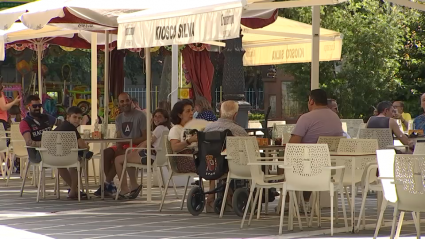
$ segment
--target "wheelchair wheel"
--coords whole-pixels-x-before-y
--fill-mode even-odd
[[[189,212],[194,216],[198,216],[203,210],[205,206],[206,201],[205,200],[205,195],[201,187],[193,187],[189,192],[187,196],[187,207]]]
[[[220,213],[223,201],[223,198],[221,197],[219,197],[215,199],[214,204],[214,212],[219,215]]]
[[[247,189],[245,188],[239,188],[234,192],[232,200],[232,206],[235,213],[237,215],[240,217],[242,217],[244,213],[248,201],[249,193]]]

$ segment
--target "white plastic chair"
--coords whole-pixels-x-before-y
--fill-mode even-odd
[[[156,152],[156,156],[154,161],[151,165],[151,169],[152,171],[156,169],[158,170],[158,174],[159,182],[161,182],[160,189],[161,187],[161,193],[163,193],[162,188],[164,186],[165,186],[162,169],[164,167],[169,168],[168,162],[166,156],[166,150],[160,148],[158,149],[154,149]],[[126,173],[126,168],[132,167],[138,169],[149,169],[147,165],[145,165],[137,163],[128,163],[127,160],[127,156],[130,150],[138,150],[145,149],[147,148],[143,148],[131,147],[126,149],[125,158],[125,159],[122,172],[121,177],[119,180],[116,197],[115,200],[118,200],[118,197],[121,190],[121,183],[123,179],[124,173]],[[164,146],[168,137],[168,131],[167,131],[165,132],[164,132],[160,140],[164,143],[162,144]],[[173,186],[176,197],[178,198],[176,187],[174,183],[173,178],[172,180]],[[143,177],[143,170],[142,170],[141,175],[142,179]],[[168,188],[164,188],[164,190],[168,190]],[[141,193],[143,196],[142,192]]]
[[[367,128],[363,129],[359,129],[359,139],[378,139],[379,149],[387,149],[391,148],[394,144],[394,141],[391,129],[387,128]]]
[[[330,152],[336,152],[337,150],[341,139],[343,139],[346,137],[332,136],[320,136],[317,142],[319,144],[327,144]]]
[[[86,149],[78,149],[78,145],[77,138],[75,132],[65,131],[44,131],[41,143],[41,148],[36,148],[40,153],[42,161],[39,164],[39,170],[40,170],[37,195],[37,202],[39,202],[40,187],[42,187],[44,197],[44,187],[45,189],[44,174],[45,168],[51,168],[55,169],[64,168],[72,168],[76,167],[78,174],[78,201],[80,201],[81,181],[81,165],[78,154],[78,151],[83,151]],[[60,185],[57,181],[56,188],[57,186],[57,197],[60,198]],[[59,174],[56,178],[56,180],[59,180]]]
[[[359,129],[360,129],[362,124],[364,124],[363,119],[341,119],[341,122],[345,122],[347,126],[347,130],[346,132],[353,138],[358,136]]]
[[[21,177],[25,182],[25,178],[23,178],[23,174],[25,171],[26,166],[22,166],[30,163],[26,162],[28,159],[28,152],[26,148],[25,149],[26,144],[24,139],[22,135],[19,130],[19,125],[15,124],[11,124],[11,138],[10,147],[12,148],[13,156],[13,160],[10,161],[13,162],[18,158],[20,159]],[[7,179],[6,186],[8,185],[12,171],[13,167],[10,167]]]
[[[288,143],[291,136],[291,134],[295,127],[295,124],[287,124],[283,125],[276,125],[277,132],[278,136],[282,136],[282,143],[284,144]]]
[[[339,158],[331,159],[336,163],[334,164],[338,166],[345,165],[345,171],[343,179],[343,187],[344,187],[348,202],[351,209],[351,200],[348,192],[347,187],[352,187],[353,181],[356,186],[362,186],[363,199],[367,193],[365,190],[366,185],[369,187],[371,183],[376,181],[376,174],[369,174],[366,181],[363,175],[367,169],[370,164],[376,164],[376,158],[375,153],[378,148],[378,141],[375,139],[341,139],[338,148],[337,152],[342,155],[347,154],[351,154],[355,153],[362,154],[374,154],[370,156],[356,157],[355,159],[354,172],[353,176],[352,158]],[[334,177],[339,177],[338,171]]]
[[[274,126],[274,125],[278,126],[276,125],[286,125],[286,121],[268,121],[267,126],[269,128]]]
[[[241,229],[243,228],[245,219],[249,208],[251,208],[251,211],[248,223],[250,225],[252,218],[254,214],[255,206],[258,202],[258,210],[261,205],[261,193],[263,189],[268,189],[273,188],[280,189],[284,199],[286,196],[286,192],[282,193],[285,186],[284,182],[271,183],[267,182],[270,179],[267,179],[261,169],[261,164],[267,165],[267,162],[258,162],[257,160],[263,159],[255,149],[255,144],[258,148],[258,142],[254,139],[243,139],[239,140],[235,139],[229,146],[235,147],[239,146],[234,143],[243,144],[244,148],[237,148],[237,150],[231,150],[233,151],[232,155],[236,156],[236,154],[240,154],[238,158],[247,158],[250,164],[253,163],[258,163],[260,164],[248,166],[250,170],[250,175],[252,180],[250,188],[250,193],[245,207],[245,211],[241,223]],[[298,211],[298,207],[294,200],[295,194],[290,193],[290,208],[294,205]],[[285,210],[281,210],[281,214],[279,228],[279,234],[282,234],[283,216]],[[298,212],[298,216],[300,228],[302,229],[301,220]],[[254,200],[252,200],[254,192],[257,187],[257,191]],[[283,206],[286,200],[282,200],[282,204]],[[233,160],[232,156],[229,162]],[[228,150],[226,147],[226,151]]]
[[[187,190],[189,182],[191,177],[197,177],[199,176],[195,173],[180,173],[177,168],[177,163],[175,159],[177,157],[193,157],[193,155],[191,154],[176,154],[172,151],[171,144],[168,138],[169,137],[163,137],[167,140],[164,140],[165,147],[166,151],[166,155],[165,155],[170,166],[171,171],[169,173],[169,178],[166,184],[165,189],[162,193],[162,198],[159,210],[161,212],[162,210],[166,195],[167,195],[168,189],[170,182],[174,176],[186,176],[187,178],[187,182],[185,186],[185,190],[183,196],[180,208],[182,211],[186,196]]]
[[[286,195],[286,190],[291,191],[310,191],[315,192],[326,191],[330,191],[331,213],[331,235],[333,235],[333,213],[334,191],[339,191],[343,209],[344,220],[346,229],[348,230],[346,211],[343,193],[343,186],[342,182],[344,176],[345,166],[336,166],[332,167],[330,157],[328,145],[324,144],[287,144],[285,151],[285,168],[286,188],[282,189],[284,190],[283,199]],[[331,178],[331,169],[341,169],[342,172],[339,178],[334,177],[334,182]],[[310,226],[314,215],[314,209],[318,203],[317,196],[312,199],[312,203],[313,207],[309,224]],[[320,213],[318,216],[320,225]]]
[[[261,157],[259,151],[259,147],[255,137],[250,136],[248,137],[238,137],[228,136],[226,139],[226,151],[229,170],[227,175],[225,191],[221,209],[220,214],[220,219],[222,217],[225,209],[228,192],[230,185],[231,180],[233,179],[252,180],[251,168],[248,164],[248,154],[245,150],[245,145],[249,144],[254,150],[254,156],[258,158]],[[265,180],[277,180],[284,179],[284,175],[265,175]],[[278,157],[271,157],[267,158],[263,157],[262,159],[278,159]],[[262,194],[262,190],[260,190],[260,194]]]
[[[425,170],[425,155],[407,155],[399,154],[395,156],[394,175],[395,188],[397,201],[395,203],[391,233],[391,238],[394,238],[395,228],[395,224],[399,210],[401,211],[397,228],[396,238],[398,238],[400,233],[404,217],[404,211],[412,212],[412,213],[417,233],[417,238],[421,238],[420,215],[421,212],[425,212],[425,188],[424,184]]]
[[[377,156],[378,166],[380,175],[378,179],[380,180],[381,184],[381,190],[379,191],[383,191],[384,200],[383,198],[381,205],[378,220],[373,239],[377,237],[384,218],[384,213],[387,206],[389,204],[392,206],[394,206],[397,200],[396,189],[394,183],[394,164],[396,152],[392,149],[387,149],[385,150],[376,150]]]
[[[415,146],[413,154],[415,155],[418,154],[425,154],[425,143],[416,143]]]
[[[9,149],[7,145],[7,139],[11,137],[7,137],[6,132],[4,128],[3,124],[0,124],[0,170],[2,174],[3,179],[6,179],[6,174],[10,171],[12,171],[7,167],[8,163],[9,162],[7,162],[10,157],[9,153]],[[10,158],[10,163],[9,167],[13,169],[13,163],[11,159]]]

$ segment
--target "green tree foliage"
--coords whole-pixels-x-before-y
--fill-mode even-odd
[[[320,62],[320,77],[321,88],[325,89],[330,97],[337,99],[340,106],[340,110],[344,118],[361,118],[372,114],[372,106],[383,100],[393,100],[394,94],[400,87],[401,83],[400,76],[401,60],[400,53],[405,50],[404,45],[410,35],[410,25],[420,15],[415,11],[399,7],[385,2],[374,0],[351,0],[346,3],[333,6],[325,6],[321,8],[321,27],[341,32],[344,36],[341,62]],[[310,86],[310,63],[306,64],[290,64],[281,66],[286,71],[293,74],[296,79],[291,90],[294,98],[302,102],[306,101]],[[311,8],[295,8],[282,11],[281,15],[292,19],[311,24]]]

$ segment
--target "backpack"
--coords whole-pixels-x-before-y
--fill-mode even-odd
[[[224,130],[226,131],[197,132],[198,140],[198,151],[195,155],[195,163],[199,176],[204,179],[209,180],[216,180],[223,176],[224,174],[228,172],[228,165],[224,155],[220,155],[225,148],[226,142],[226,136],[232,136],[231,130]]]

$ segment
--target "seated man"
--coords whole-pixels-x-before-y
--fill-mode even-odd
[[[59,125],[54,131],[75,131],[78,142],[78,148],[85,149],[89,149],[88,144],[81,138],[80,134],[77,129],[81,122],[83,113],[81,109],[76,106],[71,106],[67,111],[66,120]],[[69,170],[65,168],[58,169],[60,175],[63,179],[70,187],[68,194],[68,198],[73,199],[78,199],[78,174],[76,168],[70,168]],[[87,199],[87,195],[83,192],[80,192],[81,199]],[[92,154],[90,151],[86,156],[87,158],[91,158]],[[83,156],[83,152],[81,150],[78,155]]]
[[[247,132],[240,126],[235,123],[235,121],[239,108],[238,102],[229,100],[230,101],[225,101],[221,103],[220,117],[217,121],[210,123],[205,127],[204,132],[221,131],[228,129],[231,131],[233,136],[249,136]],[[213,212],[213,205],[215,197],[215,194],[209,194],[207,200],[207,212]],[[232,197],[233,193],[231,189],[229,191],[227,199],[227,204],[231,205]],[[210,189],[215,187],[215,181],[210,181],[209,186],[210,184]]]
[[[372,116],[367,123],[366,129],[367,128],[390,128],[397,139],[399,139],[403,145],[408,145],[412,149],[414,144],[413,144],[401,130],[395,119],[393,119],[393,118],[395,111],[392,103],[388,101],[383,101],[378,104],[377,109],[378,115],[376,116]]]
[[[34,149],[41,146],[41,140],[43,131],[51,131],[53,126],[58,123],[59,123],[57,119],[50,115],[42,114],[41,111],[42,105],[39,96],[35,95],[31,95],[26,98],[25,105],[27,106],[28,110],[27,116],[21,121],[19,125],[20,131],[26,143],[26,145],[34,148],[28,148],[29,161],[33,163],[39,163],[41,160],[40,154]]]
[[[217,121],[210,123],[205,127],[204,132],[217,131],[223,131],[227,129],[228,129],[232,132],[233,136],[248,136],[248,133],[240,126],[235,123],[235,121],[239,108],[238,103],[235,101],[226,101],[221,104],[220,117]]]
[[[401,101],[394,101],[393,104],[393,106],[396,111],[393,118],[401,120],[403,131],[407,131],[409,122],[412,118],[410,114],[405,112],[404,111],[404,103]]]
[[[289,143],[317,143],[318,138],[321,136],[343,136],[342,124],[337,114],[335,114],[332,110],[328,108],[327,103],[327,96],[325,91],[321,89],[316,89],[311,91],[309,98],[308,104],[309,112],[301,116],[298,120],[290,138]]]
[[[132,147],[136,147],[141,143],[146,140],[146,132],[147,122],[145,113],[132,107],[132,101],[130,95],[127,93],[121,93],[118,98],[120,111],[122,112],[117,116],[115,121],[117,133],[117,138],[125,138],[132,139]],[[114,161],[116,157],[125,154],[125,150],[130,146],[129,144],[117,143],[115,146],[105,149],[104,154],[104,171],[106,176],[105,189],[105,195],[110,196],[116,193],[116,187],[113,183],[113,178],[117,175]],[[93,194],[96,196],[101,196],[101,187]],[[129,168],[127,173],[135,173],[135,168]],[[142,186],[141,184],[138,188],[138,192],[140,193]],[[134,194],[139,195],[136,191]]]

